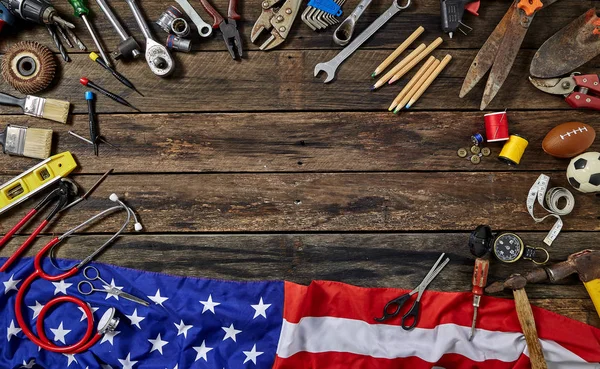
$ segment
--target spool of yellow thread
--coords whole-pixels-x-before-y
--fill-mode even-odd
[[[511,135],[508,140],[503,147],[499,155],[499,159],[509,165],[518,165],[520,162],[525,150],[528,145],[528,141],[524,138],[518,135]]]

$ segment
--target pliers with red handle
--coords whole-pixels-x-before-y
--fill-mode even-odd
[[[199,0],[205,9],[213,18],[213,23],[212,27],[215,29],[218,28],[222,31],[223,38],[227,48],[233,59],[236,59],[236,50],[239,57],[242,58],[243,51],[241,37],[237,28],[236,20],[240,20],[241,16],[237,12],[237,4],[238,0],[229,0],[227,19],[223,18],[218,11],[206,0]]]
[[[578,109],[587,109],[600,110],[600,97],[595,95],[600,95],[600,79],[598,75],[594,74],[583,75],[573,74],[571,76],[562,78],[556,78],[542,79],[529,77],[530,82],[538,89],[547,93],[566,96],[565,101],[572,107]],[[589,94],[590,92],[594,94]]]
[[[63,178],[59,183],[58,187],[51,192],[31,210],[7,233],[0,240],[0,248],[4,246],[12,237],[17,232],[39,212],[52,202],[56,201],[56,205],[37,228],[33,232],[6,262],[0,268],[0,272],[6,271],[10,266],[30,245],[35,239],[46,227],[55,215],[59,213],[61,209],[68,205],[73,197],[77,194],[77,186],[71,181]]]

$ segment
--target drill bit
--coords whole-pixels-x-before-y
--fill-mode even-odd
[[[109,66],[101,59],[99,57],[96,53],[92,52],[89,55],[90,59],[96,62],[111,73],[114,77],[124,85],[128,87],[136,92],[143,97],[144,97],[144,95],[136,89],[132,82],[131,82],[125,77],[121,74]]]
[[[70,62],[70,58],[67,53],[58,36],[54,30],[53,30],[51,25],[46,25],[46,27],[48,31],[52,38],[55,45],[58,49],[62,57],[66,62]]]
[[[59,24],[58,26],[57,24],[56,29],[62,38],[67,44],[70,47],[68,48],[72,48],[74,47],[70,40],[63,29]]]
[[[129,107],[140,112],[142,111],[140,110],[128,102],[128,101],[121,97],[95,84],[88,79],[84,77],[80,78],[81,79],[79,80],[82,85],[90,87],[96,90],[115,101],[121,104]]]
[[[65,20],[59,16],[53,15],[51,18],[53,24],[67,28],[72,29],[76,28],[75,27],[75,25]]]
[[[82,42],[72,30],[68,28],[64,28],[64,29],[67,34],[77,45],[80,50],[85,51],[88,49],[86,47]]]

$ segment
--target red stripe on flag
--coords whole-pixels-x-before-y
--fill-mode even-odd
[[[303,286],[288,282],[285,285],[284,318],[289,322],[297,324],[302,317],[334,317],[361,320],[371,324],[378,324],[373,318],[382,316],[383,308],[388,301],[409,291],[389,288],[364,288],[331,281],[316,281],[307,286]],[[540,338],[552,340],[589,362],[600,362],[600,330],[596,328],[543,309],[532,306]],[[454,293],[431,291],[426,291],[421,300],[421,312],[417,328],[433,328],[439,325],[449,323],[470,327],[473,313],[471,292],[458,292]],[[481,301],[476,328],[493,331],[506,332],[521,332],[513,300],[484,296]],[[400,318],[396,317],[385,324],[399,324]]]
[[[417,357],[390,359],[376,358],[369,356],[338,352],[314,353],[303,352],[284,359],[277,356],[272,369],[290,369],[307,368],[330,369],[347,369],[351,368],[356,369],[360,368],[379,369],[397,369],[401,368],[420,369],[430,369],[436,366],[443,368],[482,369],[531,369],[530,358],[522,354],[518,361],[510,362],[504,362],[497,360],[487,360],[484,362],[476,362],[458,354],[446,354],[436,363],[431,363],[423,360]]]

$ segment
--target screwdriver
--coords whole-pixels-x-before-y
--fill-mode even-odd
[[[142,111],[140,110],[128,102],[123,98],[99,86],[92,82],[88,79],[84,77],[83,77],[81,78],[80,79],[80,83],[85,86],[90,87],[98,91],[104,95],[121,104],[127,106],[140,112]]]
[[[112,75],[123,84],[136,92],[143,97],[144,95],[136,89],[134,85],[128,79],[111,67],[106,64],[103,60],[99,58],[98,54],[91,52],[89,55],[90,59],[96,62],[102,66],[102,67],[111,72]]]
[[[84,22],[98,50],[104,61],[108,66],[112,66],[111,62],[106,55],[101,45],[100,40],[97,35],[91,23],[87,17],[89,14],[89,9],[85,6],[84,1],[86,0],[69,0],[69,2],[73,8],[76,16],[81,18]]]
[[[94,103],[94,99],[95,97],[93,91],[85,91],[85,98],[87,102],[88,106],[88,113],[90,136],[90,141],[92,142],[95,156],[98,156],[98,136],[99,138],[97,122],[95,118]]]
[[[478,308],[479,308],[481,296],[483,295],[487,282],[488,273],[489,267],[489,260],[487,256],[482,257],[478,257],[475,261],[472,283],[473,303],[474,310],[472,323],[469,341],[473,339],[475,332]]]

